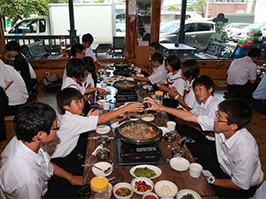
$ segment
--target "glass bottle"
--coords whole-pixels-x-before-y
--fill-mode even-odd
[[[163,92],[161,91],[156,91],[155,94],[155,100],[158,104],[162,105],[163,101]]]
[[[100,176],[96,176],[90,181],[91,189],[91,197],[89,198],[96,199],[107,199],[109,198],[108,185],[108,179],[106,177]]]

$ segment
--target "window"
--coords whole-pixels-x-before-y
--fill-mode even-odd
[[[44,18],[43,20],[42,18],[39,22],[40,28],[39,32],[41,33],[46,31],[46,26]]]
[[[214,30],[213,24],[207,23],[198,23],[198,31],[207,31]]]
[[[191,32],[195,31],[195,24],[193,23],[188,23],[190,24],[186,24],[184,28],[184,31],[187,32]]]
[[[26,20],[24,21],[23,21],[9,31],[9,33],[36,33],[37,31],[37,20]]]

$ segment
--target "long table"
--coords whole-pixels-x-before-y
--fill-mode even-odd
[[[154,184],[161,180],[168,180],[174,182],[178,188],[178,190],[185,189],[190,189],[195,191],[203,198],[218,198],[215,194],[213,190],[203,175],[196,179],[191,177],[188,170],[181,172],[175,170],[171,168],[169,164],[165,164],[161,165],[157,165],[162,171],[161,176],[152,180]],[[129,170],[133,167],[131,166],[114,166],[111,176],[115,176],[115,184],[121,182],[126,182],[131,183],[131,181],[134,177],[130,174]],[[98,145],[98,139],[88,139],[87,151],[86,160],[89,163],[95,163],[99,161],[92,153]],[[166,157],[169,161],[172,157],[171,151],[173,147],[178,147],[178,139],[175,141],[170,143],[166,141],[163,138],[159,141]],[[152,122],[159,126],[166,126],[166,122],[169,120],[167,114],[163,112],[158,112],[154,121]],[[85,167],[84,172],[84,184],[90,183],[90,181],[94,176],[91,167]],[[110,144],[104,147],[110,150],[110,158],[106,161],[110,162],[115,160],[113,145],[116,140],[111,140]],[[184,145],[186,152],[186,158],[192,158],[191,154],[187,147]],[[89,137],[101,136],[94,131],[89,133]],[[141,96],[145,97],[145,92],[143,89],[139,89]],[[142,198],[142,196],[135,193],[132,198]],[[106,136],[114,136],[112,130]],[[177,131],[174,132],[179,135]],[[111,198],[114,198],[113,194]]]

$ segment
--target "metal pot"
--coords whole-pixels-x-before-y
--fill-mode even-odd
[[[114,87],[119,90],[128,91],[136,89],[138,87],[138,83],[134,81],[122,80],[118,80],[120,81],[116,81],[111,85]],[[117,86],[117,84],[122,83],[124,82],[126,83],[127,82],[134,84],[134,86],[130,87],[125,87]]]
[[[125,122],[116,127],[115,132],[116,138],[120,138],[123,141],[131,144],[142,145],[153,143],[161,139],[162,135],[162,131],[158,126],[154,124],[149,122],[139,121],[128,121],[126,122]],[[134,139],[126,137],[121,134],[120,133],[123,128],[130,125],[135,125],[133,126],[143,125],[150,126],[152,127],[154,131],[158,132],[156,136],[152,138],[146,139]]]
[[[116,62],[112,65],[117,69],[119,70],[123,70],[131,66],[131,64],[130,63]]]

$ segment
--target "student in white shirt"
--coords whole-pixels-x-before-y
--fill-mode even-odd
[[[264,182],[256,191],[256,192],[252,198],[253,199],[265,199],[266,197],[266,181],[264,181]]]
[[[229,99],[224,101],[219,104],[219,109],[216,113],[216,116],[213,123],[205,122],[205,120],[212,119],[207,116],[195,115],[186,111],[165,107],[156,103],[156,101],[150,98],[147,98],[143,101],[152,104],[151,108],[146,109],[149,110],[155,110],[164,111],[172,114],[187,121],[198,123],[204,131],[205,130],[210,131],[215,130],[215,135],[216,157],[210,156],[208,151],[201,151],[201,160],[206,160],[201,162],[202,161],[197,160],[203,167],[211,172],[212,176],[206,176],[206,178],[213,188],[217,196],[221,198],[248,198],[254,195],[256,189],[256,185],[259,185],[263,180],[264,175],[261,169],[261,163],[259,157],[258,145],[257,145],[256,141],[252,135],[244,126],[250,122],[252,118],[252,109],[248,103],[242,99]],[[209,150],[215,151],[215,147],[211,148]],[[197,150],[202,150],[200,145]],[[206,161],[208,164],[204,165]]]
[[[189,111],[192,111],[192,109],[200,105],[197,99],[196,98],[193,88],[193,83],[196,77],[197,78],[198,77],[200,70],[200,69],[199,65],[197,61],[193,59],[188,59],[190,60],[187,60],[183,63],[182,68],[181,74],[184,79],[186,79],[186,81],[183,93],[178,92],[176,88],[173,87],[169,89],[169,94],[173,97],[178,100],[180,104],[179,104],[177,108]]]
[[[169,73],[168,73],[165,84],[161,83],[158,83],[158,88],[163,91],[164,91],[164,96],[163,105],[169,107],[176,108],[178,105],[180,103],[169,94],[170,88],[175,88],[179,93],[183,93],[184,91],[185,84],[185,80],[182,76],[181,63],[179,57],[176,55],[170,55],[170,56],[166,58],[165,62]],[[168,115],[171,120],[174,120],[175,117],[171,115]]]
[[[15,115],[15,114],[20,107],[26,104],[29,96],[27,90],[25,83],[23,79],[19,73],[13,67],[9,65],[5,65],[6,69],[12,76],[14,80],[12,84],[6,89],[6,93],[9,99],[8,103],[8,107],[7,107],[5,112],[5,116],[11,115]]]
[[[4,118],[5,116],[5,110],[8,105],[8,98],[5,91],[13,82],[14,80],[12,76],[6,69],[6,67],[2,60],[0,58],[0,141],[6,139],[6,127]]]
[[[132,75],[132,76],[136,81],[147,82],[151,82],[151,84],[156,86],[156,84],[161,83],[165,84],[166,83],[166,79],[167,73],[163,64],[163,59],[164,61],[163,55],[160,53],[155,53],[151,56],[152,64],[155,69],[154,68],[153,74],[148,77],[139,77],[135,75]]]
[[[85,48],[86,48],[85,55],[85,56],[89,56],[92,57],[95,63],[100,69],[103,68],[105,69],[104,65],[101,64],[97,59],[91,47],[92,44],[94,40],[93,36],[89,33],[85,34],[82,37],[82,43]],[[96,72],[98,71],[97,69]]]
[[[81,93],[77,90],[72,88],[66,88],[60,91],[57,95],[57,104],[59,113],[58,116],[58,124],[60,125],[60,129],[57,133],[57,135],[53,141],[53,142],[44,146],[44,150],[48,152],[51,157],[51,161],[66,170],[77,175],[83,174],[83,167],[80,166],[85,163],[84,162],[86,156],[87,142],[88,131],[96,130],[97,124],[104,123],[126,112],[133,112],[142,110],[143,104],[141,103],[136,103],[130,104],[117,110],[102,114],[103,115],[97,116],[100,112],[99,110],[93,111],[95,112],[90,111],[86,117],[81,116],[82,112],[82,103],[81,101],[82,97]],[[49,188],[50,190],[49,197],[54,197],[55,199],[57,195],[62,186],[67,186],[66,182],[62,179],[54,177],[49,181]]]
[[[50,162],[50,158],[48,154],[42,150],[42,144],[51,142],[56,134],[56,130],[58,129],[55,111],[48,105],[41,103],[34,103],[29,105],[26,105],[19,109],[14,119],[14,130],[16,135],[8,144],[1,155],[2,159],[1,161],[0,178],[0,191],[2,199],[10,198],[27,198],[32,199],[41,198],[47,192],[47,182],[53,174],[68,180],[73,184],[82,185],[82,176],[74,176],[70,173],[66,172],[56,165]]]
[[[89,73],[87,70],[84,60],[77,58],[73,58],[68,61],[66,68],[67,77],[63,80],[63,84],[61,88],[62,91],[65,88],[74,88],[80,91],[82,95],[88,94],[91,93],[95,91],[99,91],[102,95],[106,96],[106,91],[100,88],[96,87],[93,88],[89,87],[85,87],[83,86],[83,82],[86,82],[87,77]]]

